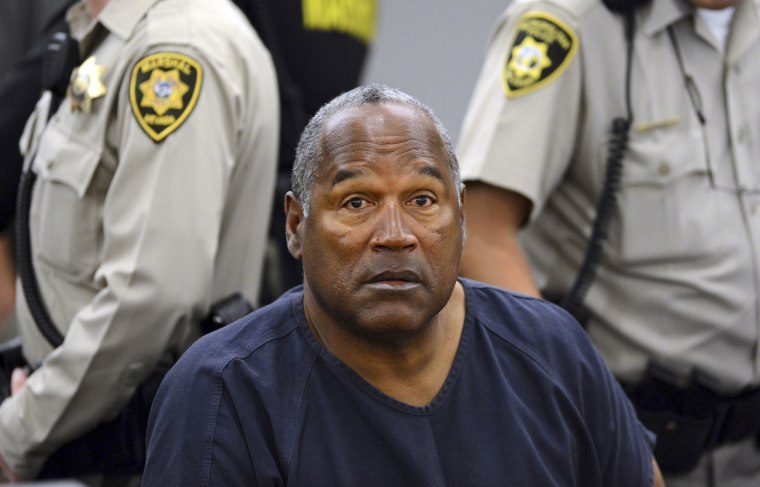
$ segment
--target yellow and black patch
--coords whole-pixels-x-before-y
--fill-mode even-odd
[[[578,46],[578,38],[574,31],[558,18],[544,12],[529,12],[518,20],[515,39],[506,57],[506,61],[502,73],[502,83],[508,97],[515,97],[535,90],[557,78],[567,67],[577,52]]]
[[[302,0],[303,24],[306,31],[311,30],[343,33],[353,37],[365,44],[369,44],[375,37],[377,18],[377,0]]]
[[[142,58],[136,64],[132,71],[129,90],[130,101],[134,115],[142,129],[156,142],[160,142],[177,129],[188,117],[195,106],[201,89],[203,73],[202,67],[196,60],[183,54],[168,52],[159,52]]]

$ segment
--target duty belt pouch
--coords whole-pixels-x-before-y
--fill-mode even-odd
[[[255,309],[241,293],[235,293],[212,305],[208,314],[201,323],[201,333],[206,334],[212,332],[225,326],[243,317]]]
[[[654,455],[662,471],[667,474],[683,474],[695,469],[710,439],[715,407],[708,394],[701,395],[693,390],[687,395],[664,380],[648,374],[644,381],[637,385],[626,390],[635,407],[639,420],[653,433],[657,436]]]

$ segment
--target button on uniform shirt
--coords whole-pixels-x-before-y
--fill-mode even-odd
[[[640,377],[650,359],[685,379],[692,370],[710,378],[721,392],[730,393],[760,383],[758,296],[760,292],[760,100],[756,94],[760,81],[760,12],[755,0],[739,1],[724,52],[704,20],[685,1],[657,0],[637,10],[632,64],[631,95],[633,122],[622,180],[601,265],[584,303],[592,311],[588,331],[616,376],[632,381]],[[623,19],[604,8],[600,0],[529,0],[515,3],[499,21],[464,124],[459,150],[463,177],[516,191],[533,202],[530,223],[521,240],[544,293],[558,295],[568,292],[585,253],[605,172],[611,120],[625,116],[626,48]],[[691,97],[685,86],[685,74],[692,78]],[[695,109],[700,108],[707,124],[701,125]],[[679,67],[677,51],[681,51],[683,70]]]
[[[18,320],[28,362],[44,361],[20,393],[0,406],[0,454],[19,476],[33,477],[54,449],[116,414],[147,375],[159,365],[171,363],[197,337],[197,326],[211,303],[239,290],[252,302],[257,298],[275,173],[279,118],[275,73],[268,53],[243,15],[226,0],[111,0],[96,20],[91,17],[82,1],[67,13],[73,36],[80,41],[82,63],[73,74],[68,96],[46,125],[51,95],[42,96],[21,140],[31,167],[37,174],[30,219],[33,260],[42,297],[54,322],[66,339],[54,350],[36,328],[22,297],[19,301]]]

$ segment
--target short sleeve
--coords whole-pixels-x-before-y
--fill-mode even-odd
[[[476,180],[517,192],[533,202],[532,219],[536,216],[568,167],[574,148],[581,108],[582,72],[579,61],[581,40],[577,34],[574,19],[555,5],[532,1],[528,10],[525,4],[517,3],[509,8],[498,22],[488,50],[464,119],[457,149],[463,180]],[[520,60],[529,52],[544,53],[542,67],[527,71]],[[555,32],[556,36],[541,40],[529,34],[527,25],[537,25],[536,32]],[[517,90],[511,82],[515,72],[522,75],[524,88]],[[551,39],[563,36],[569,40],[561,45]]]

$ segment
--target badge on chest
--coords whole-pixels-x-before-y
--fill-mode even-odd
[[[68,96],[70,100],[72,111],[79,110],[87,113],[91,113],[93,100],[101,97],[106,94],[106,88],[101,78],[105,72],[105,66],[97,64],[94,56],[90,56],[87,60],[78,67],[73,70],[68,89]]]

